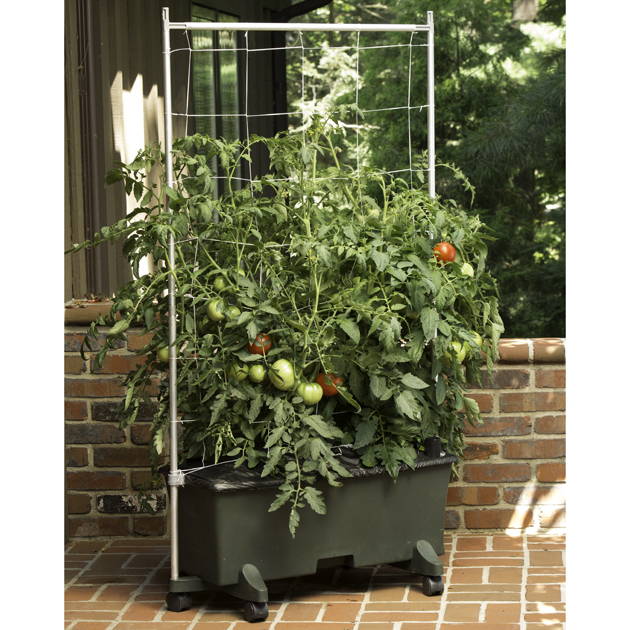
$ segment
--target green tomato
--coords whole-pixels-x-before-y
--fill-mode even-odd
[[[461,271],[462,275],[470,277],[474,277],[474,270],[472,266],[468,263],[463,263],[461,267]]]
[[[467,344],[463,344],[458,341],[453,341],[451,344],[454,351],[457,362],[462,363],[466,357],[467,351]]]
[[[214,321],[219,321],[225,319],[225,306],[224,301],[218,298],[210,301],[207,306],[207,310],[209,318]]]
[[[213,286],[217,291],[221,291],[225,289],[226,285],[226,283],[223,277],[219,276],[217,276],[213,282]]]
[[[157,355],[158,361],[164,363],[168,362],[169,358],[169,350],[168,346],[162,346],[164,347],[160,347],[157,351]]]
[[[306,405],[313,405],[318,403],[322,399],[323,393],[323,388],[317,383],[300,383],[297,388],[298,395],[302,397]]]
[[[249,372],[249,368],[245,365],[233,364],[229,369],[228,375],[231,380],[238,382],[245,380],[248,376]]]
[[[256,364],[249,368],[249,379],[253,382],[258,383],[262,383],[265,379],[267,374],[267,370],[262,364]]]
[[[480,334],[475,331],[474,330],[471,334],[474,338],[475,339],[474,344],[480,348],[483,344],[483,340]]]
[[[286,391],[292,389],[295,384],[295,376],[292,363],[285,359],[279,359],[272,364],[269,375],[269,378],[272,384],[279,390]]]
[[[231,320],[236,320],[240,316],[241,312],[239,308],[235,306],[230,306],[226,309],[225,313],[228,319]]]

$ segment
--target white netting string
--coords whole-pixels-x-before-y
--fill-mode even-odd
[[[184,29],[187,46],[171,49],[170,53],[186,53],[188,57],[184,111],[170,111],[171,116],[185,119],[184,132],[188,136],[196,125],[195,121],[201,119],[213,120],[225,118],[232,118],[244,121],[242,132],[249,147],[251,142],[250,119],[260,119],[271,117],[297,117],[301,123],[293,128],[301,132],[304,144],[310,114],[317,109],[307,104],[307,53],[311,51],[322,51],[324,46],[306,46],[303,31],[296,30],[297,43],[292,45],[255,48],[251,46],[250,31],[244,31],[242,40],[245,44],[239,46],[237,37],[233,37],[234,47],[195,48],[189,34],[194,28]],[[413,168],[412,113],[421,113],[428,108],[428,104],[413,104],[412,84],[413,74],[413,49],[428,47],[428,43],[414,43],[415,31],[411,31],[408,42],[371,45],[361,45],[361,32],[357,30],[353,45],[326,45],[328,50],[354,51],[354,122],[339,123],[355,132],[355,172],[347,176],[325,177],[308,177],[313,182],[331,180],[346,181],[361,178],[363,160],[361,139],[363,129],[369,129],[369,125],[360,123],[365,114],[401,111],[407,110],[407,167],[388,170],[371,168],[374,173],[385,176],[397,176],[408,173],[412,187],[415,173],[429,168]],[[281,51],[295,51],[299,56],[300,77],[299,88],[299,108],[288,108],[283,112],[251,112],[250,95],[251,55],[257,53]],[[235,67],[241,66],[243,73],[243,85],[237,85],[241,91],[243,111],[218,111],[213,107],[211,113],[192,111],[191,84],[193,80],[194,58],[195,53],[235,54]],[[361,51],[399,48],[408,48],[407,65],[407,91],[406,104],[360,109],[361,75]],[[240,247],[251,247],[260,246],[251,243],[205,237],[195,237],[176,240],[177,245],[194,243],[194,269],[198,272],[200,247],[206,249],[201,242],[231,243]],[[217,182],[230,179],[249,186],[254,182],[253,167],[250,152],[247,169],[247,176],[230,176],[216,172],[212,176]],[[200,466],[180,471],[185,475],[226,463],[234,463],[237,459],[206,465],[205,441]],[[196,340],[193,344],[193,352],[181,353],[177,360],[199,362],[199,348]],[[276,177],[265,175],[256,178],[265,182],[299,181],[297,177]],[[192,317],[194,339],[199,340],[196,304],[193,299]],[[199,293],[200,284],[196,274],[192,284],[190,298]],[[196,421],[195,418],[179,417],[176,422],[182,425]],[[274,243],[268,247],[281,248],[289,247],[287,243]],[[187,175],[182,173],[179,180],[185,180]],[[201,405],[201,390],[198,398]]]

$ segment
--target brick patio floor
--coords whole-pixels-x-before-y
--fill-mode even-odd
[[[323,570],[313,576],[269,583],[270,615],[265,623],[249,624],[242,620],[240,601],[222,594],[196,594],[191,610],[180,613],[167,612],[163,604],[169,575],[168,542],[164,540],[134,539],[107,541],[77,541],[69,544],[66,553],[66,630],[333,630],[563,630],[565,625],[564,582],[564,537],[533,535],[514,538],[503,535],[447,535],[444,562],[445,594],[440,597],[427,597],[422,594],[417,577],[388,566],[357,569]]]

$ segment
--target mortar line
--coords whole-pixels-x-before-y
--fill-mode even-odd
[[[271,623],[268,630],[275,630],[276,626],[283,615],[287,607],[290,602],[292,593],[295,587],[296,581],[293,581],[288,587],[285,593],[282,601],[276,613],[275,619]]]
[[[356,615],[352,630],[358,630],[361,619],[363,615],[366,611],[366,606],[368,602],[368,598],[371,592],[372,582],[375,575],[378,569],[378,565],[375,565],[372,570],[359,610]]]
[[[116,624],[123,621],[122,617],[124,614],[136,600],[135,599],[145,586],[147,586],[156,573],[164,566],[169,559],[169,555],[165,554],[161,561],[156,566],[156,567],[150,570],[144,580],[138,585],[136,589],[131,592],[124,606],[120,609],[116,620],[111,622],[111,623],[105,630],[113,630]],[[163,613],[162,608],[156,613],[158,616],[155,623],[159,622]],[[164,607],[164,602],[161,607]]]
[[[442,626],[444,622],[444,618],[447,602],[448,592],[453,566],[455,551],[457,547],[457,542],[458,534],[453,533],[451,537],[451,545],[448,558],[448,565],[445,573],[443,577],[444,583],[444,590],[440,600],[440,607],[438,611],[438,616],[435,627],[435,630],[442,630]]]
[[[520,625],[519,623],[520,630],[526,630],[527,627],[525,619],[526,607],[526,587],[529,570],[529,534],[523,534],[524,556],[524,561],[522,569],[521,580]]]
[[[104,550],[110,547],[113,541],[114,540],[110,540],[105,543],[104,547],[102,547],[86,565],[83,569],[81,569],[77,575],[72,578],[64,587],[64,592],[71,586],[75,584],[80,577],[92,566],[98,557],[102,554]]]

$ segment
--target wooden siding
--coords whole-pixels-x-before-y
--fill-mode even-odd
[[[129,161],[144,144],[163,142],[163,106],[161,34],[161,6],[169,6],[172,21],[190,21],[191,5],[190,1],[140,0],[69,0],[66,4],[66,114],[65,119],[66,211],[66,245],[89,238],[96,230],[117,220],[135,206],[133,200],[126,198],[121,185],[107,186],[104,181],[107,171],[120,161]],[[65,298],[82,297],[87,291],[108,296],[131,276],[119,246],[109,245],[66,257]],[[250,92],[249,112],[283,111],[283,76],[278,59],[264,53],[254,53],[249,60]],[[274,12],[291,4],[285,0],[269,0],[263,3],[246,0],[199,0],[198,4],[238,16],[241,21],[271,21]],[[179,52],[172,56],[172,98],[174,111],[185,111],[188,64],[188,52]],[[286,125],[286,121],[273,117],[250,120],[250,133],[269,135]],[[266,47],[282,45],[278,40],[279,34],[251,33],[249,47]],[[174,32],[171,39],[172,48],[187,47],[184,32]],[[184,134],[183,118],[174,120],[175,136]],[[241,62],[239,70],[242,82],[245,68]],[[243,93],[240,104],[244,111]]]

